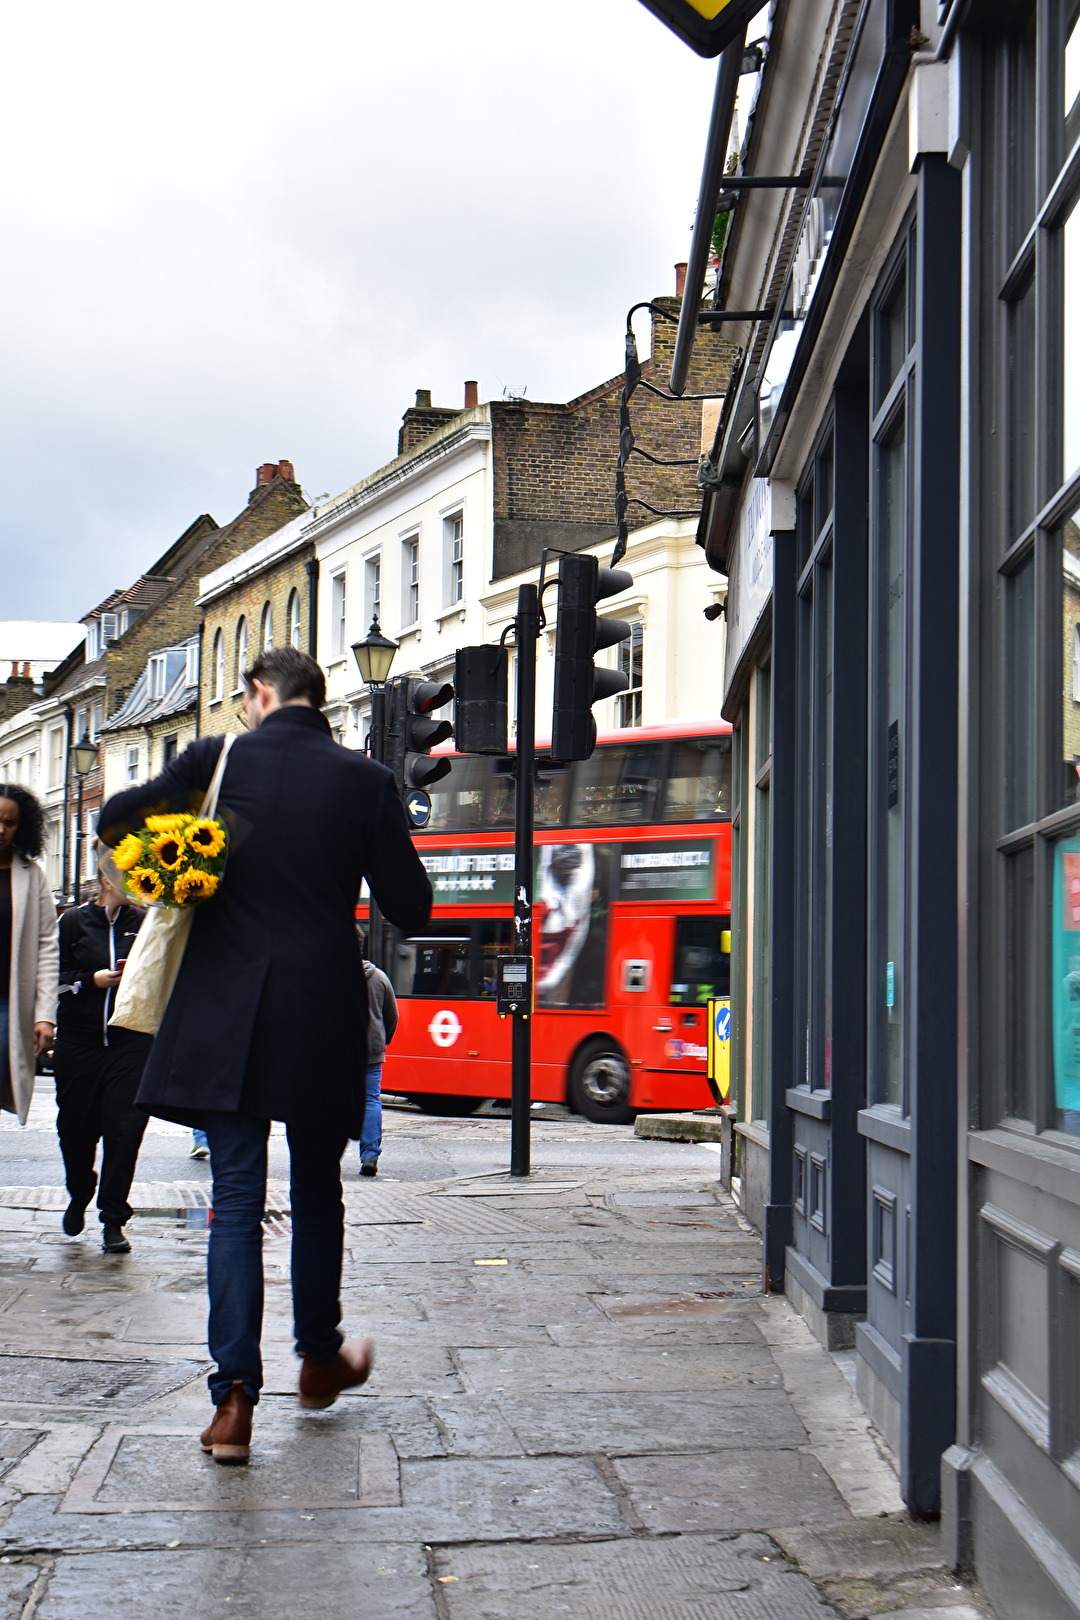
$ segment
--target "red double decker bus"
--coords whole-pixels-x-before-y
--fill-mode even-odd
[[[643,728],[602,735],[590,759],[565,766],[538,752],[535,798],[536,852],[533,949],[536,962],[536,1011],[532,1035],[534,1100],[563,1102],[593,1121],[625,1123],[639,1110],[706,1107],[713,1101],[706,1079],[708,997],[729,994],[731,729],[718,722]],[[453,771],[433,789],[431,823],[414,838],[435,890],[430,926],[417,936],[386,929],[386,961],[399,1001],[401,1020],[384,1070],[383,1089],[412,1099],[431,1112],[468,1114],[486,1099],[510,1096],[510,1022],[495,1012],[495,961],[512,950],[514,758],[453,756]]]

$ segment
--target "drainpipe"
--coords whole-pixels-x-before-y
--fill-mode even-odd
[[[308,580],[308,612],[309,616],[308,651],[311,658],[317,658],[318,602],[319,562],[317,556],[311,556],[306,565]]]
[[[70,850],[70,782],[71,778],[74,719],[74,711],[70,704],[65,706],[66,728],[64,775],[62,857],[63,883],[66,895],[74,892],[74,883],[68,888]]]
[[[195,739],[201,735],[201,698],[203,686],[203,655],[205,624],[204,618],[199,625],[199,644],[198,677],[196,691],[195,714]]]

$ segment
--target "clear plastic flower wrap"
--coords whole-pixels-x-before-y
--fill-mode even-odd
[[[137,905],[187,910],[211,898],[220,885],[228,853],[229,833],[220,820],[187,813],[148,815],[142,828],[127,834],[102,860],[101,869],[107,880]]]

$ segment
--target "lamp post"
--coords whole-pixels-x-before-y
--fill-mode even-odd
[[[377,616],[374,612],[366,638],[353,644],[352,649],[362,679],[370,692],[371,716],[368,751],[371,758],[385,764],[386,732],[386,685],[398,644],[382,634]],[[378,967],[383,968],[383,934],[382,917],[374,897],[369,894],[369,935],[368,948],[370,960]]]
[[[74,903],[78,905],[81,900],[81,881],[83,861],[82,855],[84,834],[83,823],[83,798],[85,778],[95,766],[98,756],[98,745],[89,738],[89,734],[85,732],[73,750],[74,769],[77,779],[77,813],[75,867],[73,890]]]

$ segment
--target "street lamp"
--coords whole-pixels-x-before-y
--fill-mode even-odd
[[[75,773],[78,781],[77,800],[76,851],[76,863],[73,887],[74,902],[77,906],[81,902],[82,850],[84,834],[83,823],[83,797],[85,777],[93,770],[98,758],[98,747],[85,731],[82,737],[72,750]]]
[[[364,682],[375,692],[384,688],[399,644],[382,635],[377,616],[373,614],[372,622],[367,635],[364,639],[353,644],[352,650]]]
[[[371,625],[365,638],[353,644],[352,649],[362,679],[370,691],[371,719],[368,750],[371,758],[385,764],[386,730],[386,686],[398,644],[382,634],[377,615],[373,613]],[[377,966],[383,968],[383,933],[382,918],[373,895],[369,895],[369,958]]]

